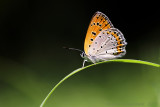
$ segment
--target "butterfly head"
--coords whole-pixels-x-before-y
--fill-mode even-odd
[[[86,62],[91,62],[89,58],[85,53],[86,52],[82,52],[80,55],[83,59],[84,57],[84,60],[88,61]]]
[[[79,55],[83,58],[84,58],[84,60],[88,62],[91,62],[96,63],[94,62],[98,62],[100,61],[96,59],[96,56],[86,55],[85,52],[83,52]]]
[[[88,56],[84,53],[86,52],[83,52],[79,55],[83,58],[86,59],[87,57]]]

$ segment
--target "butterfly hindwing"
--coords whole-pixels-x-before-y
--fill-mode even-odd
[[[125,41],[125,39],[122,33],[116,28],[110,28],[106,30],[104,30],[98,34],[94,41],[93,42],[90,48],[89,49],[89,55],[93,56],[108,55],[113,55],[115,57],[120,57],[124,55],[126,53],[125,48],[125,47],[127,44]]]
[[[88,30],[86,36],[84,46],[84,50],[87,56],[88,54],[89,47],[91,47],[91,45],[97,36],[97,34],[98,36],[100,32],[109,28],[113,28],[113,25],[109,19],[106,15],[100,12],[96,12],[92,18],[91,22],[90,22]]]

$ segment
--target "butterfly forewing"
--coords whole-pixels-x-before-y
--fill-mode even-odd
[[[89,25],[85,40],[84,46],[84,50],[87,56],[88,54],[89,46],[90,48],[94,40],[100,32],[109,28],[112,28],[113,26],[111,22],[108,17],[104,14],[100,12],[96,12],[92,18],[92,19]]]

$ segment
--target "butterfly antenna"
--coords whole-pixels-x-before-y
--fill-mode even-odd
[[[84,52],[82,50],[74,48],[62,47],[69,50],[73,50],[81,52]]]

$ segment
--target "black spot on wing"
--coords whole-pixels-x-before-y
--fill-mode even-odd
[[[95,36],[97,34],[94,32],[91,33]]]

